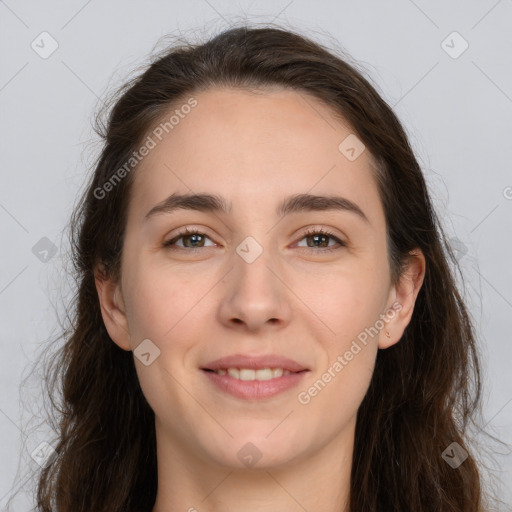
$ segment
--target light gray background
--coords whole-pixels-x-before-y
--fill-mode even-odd
[[[0,298],[1,344],[0,371],[0,509],[12,493],[16,472],[35,462],[29,457],[20,465],[20,451],[25,458],[41,439],[23,427],[30,418],[20,402],[20,382],[43,343],[57,328],[54,306],[67,289],[62,280],[67,245],[62,233],[97,146],[91,127],[92,116],[104,97],[144,61],[161,36],[181,32],[186,36],[213,34],[237,20],[271,21],[300,30],[330,46],[329,35],[359,61],[405,125],[428,180],[433,198],[449,235],[454,238],[466,283],[466,295],[478,327],[484,366],[484,418],[486,429],[507,443],[512,443],[512,354],[510,333],[512,328],[512,156],[512,4],[511,0],[451,1],[402,0],[390,1],[254,1],[200,0],[163,2],[78,0],[64,2],[0,0],[0,149],[1,167],[0,210],[1,242]],[[499,452],[492,462],[500,499],[512,504],[512,459],[509,446],[492,445],[482,437],[484,447]],[[30,45],[45,30],[58,42],[58,49],[45,60]],[[58,253],[44,264],[31,249],[45,236],[57,246]],[[14,510],[28,511],[29,503],[19,499]],[[28,395],[37,403],[39,389],[36,383]],[[470,46],[459,56],[465,40]],[[451,35],[456,30],[464,40]],[[509,504],[499,510],[511,510]]]

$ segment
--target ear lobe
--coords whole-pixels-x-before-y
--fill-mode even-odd
[[[131,346],[127,318],[120,283],[116,283],[102,271],[99,271],[94,273],[96,289],[98,294],[103,321],[111,339],[121,348],[128,351],[131,350]]]
[[[379,334],[378,348],[385,349],[397,343],[402,336],[405,329],[411,320],[417,296],[423,284],[426,270],[426,261],[422,252],[419,248],[411,251],[409,260],[398,284],[394,286],[391,295],[392,299],[388,306],[389,320]],[[389,336],[385,335],[389,332]]]

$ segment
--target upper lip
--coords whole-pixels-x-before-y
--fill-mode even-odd
[[[291,372],[298,372],[309,369],[297,362],[286,357],[278,355],[262,355],[258,356],[240,355],[236,354],[221,358],[206,364],[202,369],[212,370],[216,371],[221,369],[234,368],[258,369],[271,368],[281,368],[284,370],[288,370]]]

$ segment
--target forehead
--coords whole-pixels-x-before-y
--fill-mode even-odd
[[[350,126],[321,101],[303,92],[274,88],[255,91],[228,89],[212,89],[195,94],[196,106],[180,116],[178,121],[160,141],[153,136],[155,146],[136,169],[134,178],[131,211],[140,219],[156,204],[174,192],[185,193],[203,192],[221,194],[233,203],[233,215],[242,208],[257,207],[261,212],[267,206],[273,214],[277,203],[290,194],[340,194],[358,204],[370,218],[382,215],[379,198],[371,167],[371,155],[365,150],[353,161],[340,150],[340,143],[355,136]],[[167,121],[181,104],[177,104],[162,118]]]

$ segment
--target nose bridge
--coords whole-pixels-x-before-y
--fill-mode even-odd
[[[253,288],[252,293],[258,293],[258,290],[268,293],[272,293],[276,292],[275,279],[275,256],[270,246],[270,237],[266,237],[264,241],[260,242],[254,236],[248,236],[236,247],[234,261],[234,279],[237,286],[249,287]],[[263,239],[263,235],[258,238]]]
[[[273,251],[261,243],[254,237],[248,235],[236,248],[233,260],[233,270],[230,274],[228,290],[223,299],[220,310],[224,321],[243,321],[251,330],[256,329],[272,319],[283,320],[286,310],[284,306],[285,294],[283,281],[277,277],[279,267],[274,260]]]

